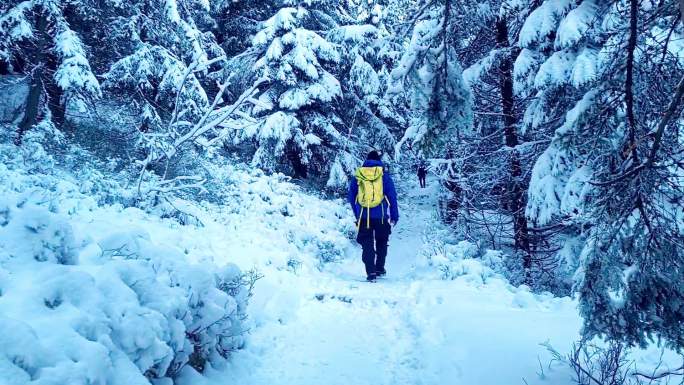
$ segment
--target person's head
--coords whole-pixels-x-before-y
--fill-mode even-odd
[[[381,161],[381,153],[375,150],[373,150],[369,152],[366,159],[369,160]]]

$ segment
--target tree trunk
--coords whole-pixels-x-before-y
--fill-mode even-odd
[[[625,97],[626,109],[629,131],[629,152],[632,158],[632,167],[636,167],[639,163],[636,139],[636,123],[634,115],[633,79],[634,77],[634,52],[636,48],[637,38],[637,29],[638,5],[637,0],[630,0],[630,32],[628,41],[627,52],[626,74],[625,87]]]
[[[48,20],[44,10],[39,7],[36,13],[36,28],[35,35],[38,37],[36,45],[33,49],[35,53],[33,62],[34,67],[31,71],[31,83],[29,86],[29,92],[26,98],[26,105],[24,109],[24,116],[19,124],[17,134],[14,139],[15,145],[20,145],[25,133],[35,125],[40,117],[41,109],[40,100],[45,87],[44,78],[47,75],[45,69],[47,53],[49,49],[49,39],[47,35]],[[27,62],[26,67],[31,66]]]
[[[7,61],[0,60],[0,75],[6,75],[10,74],[9,69],[10,69],[10,65],[9,62],[5,62]]]
[[[43,68],[39,66],[32,72],[31,81],[25,107],[23,119],[19,124],[17,133],[14,140],[16,145],[20,145],[24,135],[27,131],[37,123],[40,111],[40,99],[43,91],[42,74]]]
[[[513,77],[512,73],[513,61],[512,55],[508,54],[502,59],[498,67],[499,73],[499,87],[501,95],[502,111],[504,127],[504,137],[506,146],[510,148],[510,182],[506,199],[513,215],[515,249],[523,252],[523,267],[525,271],[525,283],[529,285],[531,280],[530,273],[532,262],[530,251],[530,240],[527,219],[525,215],[526,197],[526,192],[522,182],[522,169],[516,147],[519,143],[516,127],[517,121],[515,114],[515,102],[513,90]],[[508,26],[505,19],[499,18],[496,22],[496,35],[498,48],[509,48],[508,33]]]
[[[447,180],[444,184],[447,189],[451,194],[447,197],[445,218],[445,222],[451,224],[455,224],[458,219],[460,209],[461,211],[462,189],[459,182],[455,181],[455,175],[448,175]],[[449,73],[449,56],[448,49],[449,45],[448,36],[451,14],[451,0],[445,0],[443,19],[441,35],[442,33],[442,41],[444,52],[444,61],[442,64],[441,88],[445,91],[449,89],[448,85]],[[447,122],[441,115],[440,117],[443,125],[442,132],[447,132]],[[457,142],[461,142],[460,127],[457,126],[456,137]],[[449,161],[453,159],[453,153],[448,149],[446,157]],[[451,108],[448,104],[443,108]]]
[[[46,96],[46,103],[51,113],[51,119],[53,124],[61,130],[65,130],[66,116],[66,104],[62,97],[63,95],[63,91],[55,81],[53,74],[57,70],[58,64],[53,58],[48,58],[46,61],[46,68],[44,81],[44,85]]]
[[[41,10],[37,12],[36,31],[38,38],[38,43],[35,49],[36,55],[35,66],[31,73],[30,79],[31,79],[24,112],[24,116],[18,127],[18,131],[14,140],[16,145],[20,145],[24,135],[27,131],[37,123],[40,113],[40,101],[44,86],[43,82],[45,57],[47,46],[47,42],[45,37],[48,21],[46,15]]]
[[[306,179],[308,174],[306,165],[302,161],[300,152],[295,146],[291,144],[289,149],[286,151],[286,155],[292,167],[293,171],[293,177],[296,178]]]
[[[447,199],[445,217],[445,222],[450,224],[454,224],[458,219],[459,212],[461,208],[460,206],[462,194],[462,190],[460,186],[457,182],[451,181],[450,180],[445,183],[445,186],[451,194]]]

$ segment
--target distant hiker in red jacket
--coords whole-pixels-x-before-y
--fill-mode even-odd
[[[368,281],[374,281],[377,277],[386,275],[385,264],[389,237],[391,233],[391,227],[397,223],[399,216],[395,186],[389,172],[385,172],[380,155],[375,151],[371,151],[362,167],[358,168],[349,186],[348,199],[357,221],[358,234],[357,241],[362,247],[362,259],[364,263]]]

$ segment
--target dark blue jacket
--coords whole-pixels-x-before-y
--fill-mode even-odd
[[[387,173],[383,173],[383,191],[389,202],[389,204],[385,201],[380,205],[370,209],[370,218],[374,219],[389,218],[395,224],[399,218],[399,212],[397,202],[397,196],[395,186],[390,174],[386,172]],[[356,178],[352,178],[349,188],[348,195],[348,201],[351,206],[355,216],[358,220],[360,214],[364,218],[366,218],[367,213],[366,209],[361,212],[361,207],[356,201],[356,197],[358,193],[358,186]],[[383,166],[382,161],[366,160],[363,165],[363,167],[372,167]]]

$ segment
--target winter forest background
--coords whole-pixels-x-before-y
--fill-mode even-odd
[[[186,372],[222,367],[247,343],[248,301],[270,268],[296,274],[325,271],[353,248],[354,222],[340,198],[369,149],[379,149],[397,180],[413,184],[416,164],[424,161],[435,184],[435,213],[428,264],[441,280],[454,280],[464,259],[473,259],[512,287],[553,298],[572,297],[583,323],[575,346],[547,346],[553,360],[568,367],[576,384],[681,383],[684,366],[659,362],[646,373],[635,367],[629,351],[658,346],[676,357],[684,342],[684,0],[5,0],[0,3],[0,280],[0,326],[13,332],[0,336],[0,384],[138,384],[200,381]],[[250,253],[248,245],[268,242],[269,233],[274,245],[264,260],[241,263],[237,255]],[[211,234],[227,243],[220,259]],[[423,198],[400,194],[411,209]],[[474,248],[466,253],[449,247],[466,244]],[[237,235],[225,235],[227,223]],[[399,226],[413,218],[403,214]],[[435,263],[437,253],[449,261]],[[99,216],[109,223],[94,226]]]

